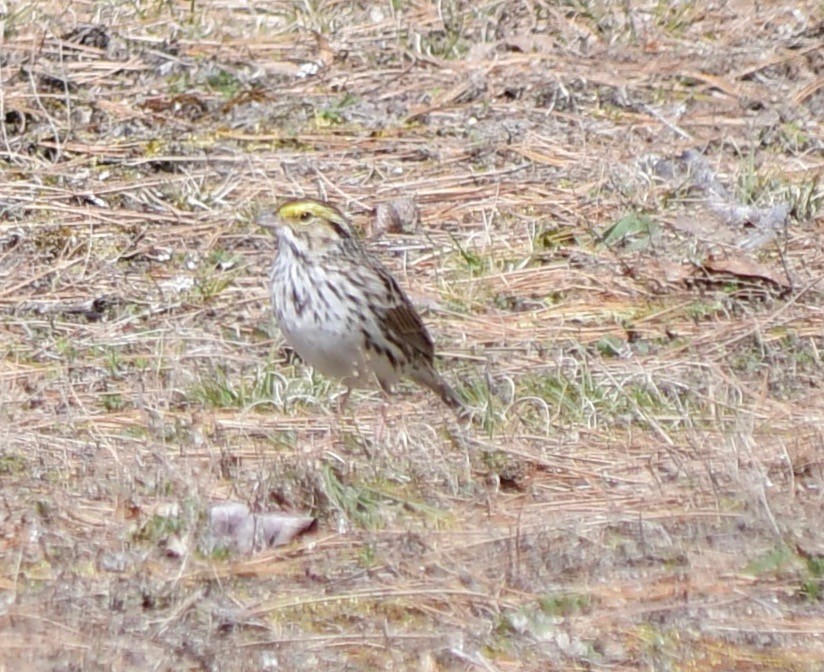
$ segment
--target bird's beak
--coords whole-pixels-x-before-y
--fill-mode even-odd
[[[281,223],[278,217],[274,214],[268,211],[264,211],[255,216],[255,222],[260,226],[269,229],[275,229],[280,227]]]

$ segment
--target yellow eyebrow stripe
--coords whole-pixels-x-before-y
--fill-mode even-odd
[[[288,202],[282,205],[279,210],[280,216],[289,219],[298,217],[305,212],[309,212],[318,217],[329,218],[332,213],[330,208],[322,204],[310,201],[300,201],[298,202]]]
[[[295,199],[287,201],[280,205],[276,214],[284,220],[298,220],[305,213],[309,213],[317,217],[327,221],[336,223],[348,229],[348,223],[344,215],[333,205],[313,199]]]

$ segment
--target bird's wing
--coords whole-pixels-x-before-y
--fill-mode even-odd
[[[385,305],[385,322],[389,333],[397,343],[409,348],[431,362],[434,357],[434,346],[431,338],[423,322],[415,309],[388,269],[375,257],[365,252],[364,257],[364,263],[376,271]]]
[[[391,333],[396,333],[399,337],[400,342],[408,344],[430,361],[434,356],[434,348],[433,343],[420,317],[404,295],[400,293],[398,303],[394,306],[387,309],[386,314],[387,325]]]

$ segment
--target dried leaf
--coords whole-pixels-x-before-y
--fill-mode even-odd
[[[711,254],[702,264],[703,270],[710,273],[731,275],[741,278],[764,280],[783,288],[789,288],[790,284],[785,277],[774,272],[757,262],[742,256],[731,256],[719,257]]]
[[[418,230],[420,222],[420,213],[417,205],[412,198],[405,197],[378,204],[375,211],[375,221],[371,228],[370,237],[377,240],[386,233],[412,233]]]
[[[227,548],[234,552],[243,554],[274,546],[287,544],[300,534],[312,528],[316,520],[310,516],[276,513],[252,513],[245,504],[236,502],[226,502],[212,507],[209,513],[209,530],[205,544],[208,553],[217,548]]]

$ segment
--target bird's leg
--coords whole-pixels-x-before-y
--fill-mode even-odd
[[[388,423],[388,415],[387,415],[389,404],[385,394],[384,394],[382,399],[378,416],[376,420],[374,439],[376,445],[380,445],[383,439],[384,431]]]
[[[342,415],[347,406],[350,395],[352,391],[352,387],[351,383],[347,382],[346,385],[347,385],[346,390],[343,394],[338,401],[338,416]]]
[[[382,443],[384,430],[388,423],[388,410],[390,403],[390,395],[392,391],[392,387],[378,378],[381,390],[381,402],[379,414],[376,420],[375,433],[375,443],[378,444]]]

